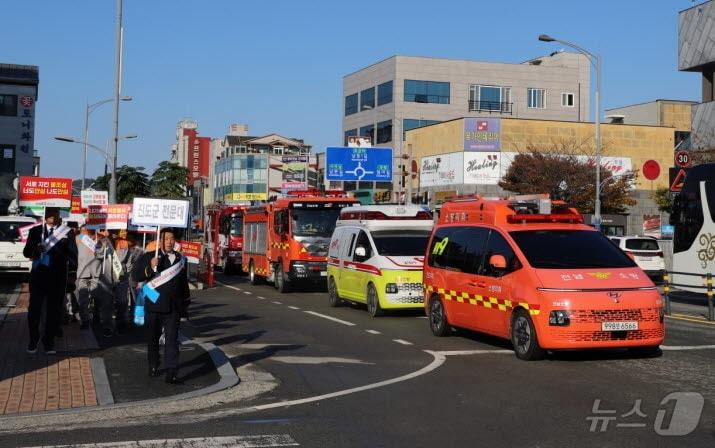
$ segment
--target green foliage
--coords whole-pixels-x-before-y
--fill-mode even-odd
[[[658,206],[659,211],[671,213],[673,203],[671,194],[669,188],[663,187],[657,189],[653,192],[651,197],[655,201]]]
[[[152,175],[151,184],[151,196],[158,198],[168,198],[179,199],[186,197],[186,187],[188,175],[188,169],[177,164],[166,161],[162,161]]]
[[[117,203],[123,204],[132,202],[135,197],[147,197],[150,193],[150,188],[149,177],[144,171],[144,167],[134,167],[126,165],[121,165],[117,171]],[[109,191],[110,174],[106,174],[95,179],[93,183],[90,183],[93,189]]]

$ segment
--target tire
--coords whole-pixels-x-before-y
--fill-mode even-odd
[[[261,277],[256,274],[255,270],[255,266],[252,260],[249,264],[249,281],[251,285],[257,285],[261,283]]]
[[[371,317],[378,317],[383,315],[384,311],[380,305],[378,296],[375,287],[370,283],[367,290],[367,308],[368,312]]]
[[[442,299],[436,296],[430,300],[429,313],[428,317],[430,328],[434,336],[443,337],[448,335],[451,328],[449,324]]]
[[[333,277],[330,277],[328,281],[328,291],[329,303],[331,307],[339,307],[343,305],[343,300],[338,296],[337,286]]]
[[[511,339],[517,358],[523,360],[530,361],[543,359],[547,351],[540,347],[534,324],[526,310],[519,309],[513,315],[511,329]]]
[[[281,293],[286,293],[290,292],[290,284],[286,273],[282,270],[282,266],[279,264],[276,266],[274,287]]]

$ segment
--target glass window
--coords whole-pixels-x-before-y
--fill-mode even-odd
[[[0,241],[6,242],[17,241],[20,239],[20,235],[19,228],[31,224],[31,222],[21,221],[0,221]]]
[[[412,119],[411,119],[403,119],[403,140],[405,140],[405,132],[409,130],[429,125],[441,122],[437,120]]]
[[[370,137],[371,141],[371,142],[375,142],[374,127],[374,125],[369,125],[367,126],[361,127],[359,130],[359,135],[362,137]]]
[[[615,246],[601,232],[584,230],[532,230],[509,232],[533,268],[548,269],[582,269],[605,268],[628,268],[636,266],[633,260]]]
[[[427,103],[450,104],[450,82],[445,82],[410,80],[404,80],[404,101],[409,102]]]
[[[17,95],[6,95],[0,94],[0,116],[17,116]]]
[[[389,81],[378,85],[378,92],[377,105],[379,106],[385,104],[391,103],[393,100],[393,81]]]
[[[392,119],[387,121],[379,122],[377,125],[377,134],[376,143],[383,143],[390,142],[392,138]]]
[[[561,105],[564,107],[574,107],[574,94],[572,93],[562,93],[561,96]]]
[[[484,264],[483,275],[494,277],[500,277],[519,269],[521,266],[515,253],[510,245],[503,236],[496,231],[492,230],[490,233],[485,255],[484,260]],[[492,255],[501,255],[505,257],[506,261],[506,269],[496,269],[489,264],[489,260]]]
[[[635,239],[637,238],[630,238],[626,240],[625,245],[626,249],[637,250],[654,250],[656,251],[660,249],[656,240],[647,238]]]
[[[546,93],[545,89],[535,88],[527,88],[527,108],[545,108],[545,101]]]
[[[373,109],[375,106],[375,88],[371,86],[371,88],[360,91],[360,111],[368,109]]]
[[[364,257],[358,256],[356,252],[354,256],[354,261],[358,261],[358,262],[367,260],[372,257],[372,248],[368,237],[365,231],[360,231],[356,242],[355,247],[364,247],[366,253]]]
[[[469,273],[477,273],[480,268],[483,256],[484,247],[488,234],[488,230],[480,227],[449,227],[440,229],[435,234],[428,255],[428,265],[440,268]]]
[[[356,93],[345,97],[345,116],[357,113],[358,111],[358,94]]]
[[[392,231],[380,231],[371,233],[378,254],[385,256],[423,256],[430,236],[430,232],[412,231],[402,231],[398,232]]]
[[[314,236],[330,238],[335,227],[340,211],[339,209],[307,210],[293,209],[291,212],[293,235],[298,236]]]
[[[469,111],[493,111],[507,113],[511,112],[511,87],[491,86],[471,85],[469,93]]]
[[[344,132],[344,146],[347,146],[348,138],[349,137],[358,135],[358,130],[356,129],[352,129]]]

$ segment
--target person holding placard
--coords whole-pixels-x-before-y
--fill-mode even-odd
[[[30,281],[30,298],[28,310],[28,321],[30,340],[27,349],[28,353],[37,353],[40,337],[40,324],[43,305],[46,309],[45,326],[42,338],[45,354],[56,354],[54,340],[58,332],[62,314],[62,306],[66,287],[68,266],[70,262],[76,263],[77,249],[72,230],[61,222],[59,209],[47,207],[45,211],[45,223],[30,230],[23,252],[24,256],[33,260]]]
[[[146,253],[139,259],[132,272],[133,279],[137,282],[147,282],[142,289],[145,296],[145,322],[147,327],[149,376],[155,377],[160,375],[159,366],[159,341],[163,327],[166,335],[164,348],[166,371],[166,382],[172,384],[181,384],[178,375],[179,347],[178,333],[180,318],[184,306],[190,295],[187,274],[186,260],[182,255],[174,250],[176,242],[174,231],[170,228],[162,229],[159,240],[161,246],[155,251]]]

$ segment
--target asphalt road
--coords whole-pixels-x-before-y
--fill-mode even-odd
[[[446,338],[433,338],[421,313],[396,313],[372,320],[362,306],[329,308],[326,293],[302,292],[281,295],[269,285],[251,287],[243,277],[218,278],[229,285],[197,293],[192,309],[193,337],[215,343],[229,356],[234,367],[253,367],[276,383],[272,390],[244,401],[184,413],[172,423],[154,418],[106,427],[63,431],[58,430],[0,435],[0,447],[227,436],[275,436],[272,443],[240,445],[251,446],[391,447],[460,446],[712,446],[715,441],[715,393],[711,371],[715,363],[715,325],[668,318],[665,351],[658,358],[638,358],[624,351],[571,352],[551,354],[545,361],[527,363],[516,359],[505,341],[461,330]],[[704,403],[700,417],[680,419],[680,410],[698,411],[700,400]],[[662,435],[689,430],[688,423],[695,427],[686,435]],[[250,388],[250,377],[236,387]]]

